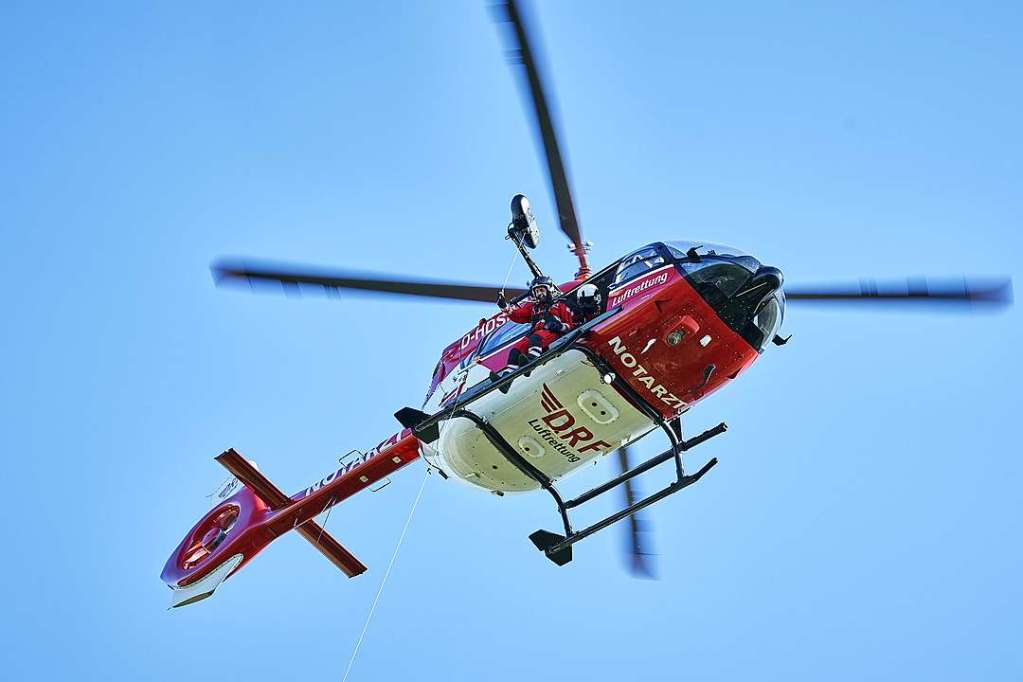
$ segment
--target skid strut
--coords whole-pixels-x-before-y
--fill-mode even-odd
[[[549,477],[531,464],[514,449],[495,428],[483,418],[467,410],[457,410],[452,414],[452,418],[467,418],[474,422],[487,438],[505,457],[508,461],[525,475],[534,480],[553,497],[559,509],[562,519],[566,534],[570,535],[573,533],[567,513],[568,508]]]

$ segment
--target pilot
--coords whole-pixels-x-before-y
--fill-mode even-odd
[[[533,324],[530,333],[516,343],[510,352],[507,366],[499,373],[492,373],[491,377],[495,379],[527,363],[542,354],[552,342],[574,326],[573,313],[566,304],[558,299],[561,293],[548,276],[538,276],[531,282],[529,298],[515,306],[509,306],[503,295],[499,297],[498,304],[513,322]]]
[[[588,283],[581,286],[576,292],[576,297],[574,309],[577,324],[581,324],[587,322],[595,317],[600,312],[601,298],[599,290],[597,286],[591,283]]]

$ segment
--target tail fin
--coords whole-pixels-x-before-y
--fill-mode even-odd
[[[229,449],[215,459],[243,484],[234,494],[220,501],[192,528],[168,559],[160,578],[172,589],[172,607],[184,606],[207,598],[225,581],[277,537],[294,529],[350,578],[367,571],[366,566],[314,521],[315,517],[334,505],[418,458],[419,442],[407,429],[385,441],[368,453],[346,463],[339,469],[312,486],[290,497],[284,493],[235,450]]]

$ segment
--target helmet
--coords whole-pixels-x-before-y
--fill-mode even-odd
[[[534,278],[531,283],[529,289],[534,298],[538,300],[544,297],[552,299],[561,292],[554,284],[550,277],[541,275]]]
[[[576,293],[576,298],[579,309],[585,312],[591,312],[599,310],[601,299],[600,293],[598,287],[590,282],[579,287]]]

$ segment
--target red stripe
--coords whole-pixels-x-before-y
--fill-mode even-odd
[[[564,407],[545,383],[542,390],[542,395],[554,405],[559,408]]]

